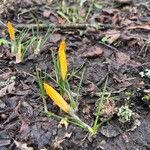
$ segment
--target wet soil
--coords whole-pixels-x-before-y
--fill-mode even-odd
[[[144,95],[150,95],[150,78],[146,76],[142,77],[138,74],[146,69],[150,69],[150,26],[149,22],[150,16],[150,4],[149,0],[135,0],[123,3],[118,0],[115,2],[110,0],[105,2],[100,10],[93,10],[88,18],[87,23],[101,23],[105,25],[109,25],[109,27],[102,29],[90,28],[83,30],[81,35],[78,29],[57,29],[50,37],[47,42],[42,48],[39,54],[34,56],[32,48],[26,56],[24,62],[17,64],[15,62],[15,57],[10,54],[10,46],[0,45],[0,150],[13,150],[18,149],[14,141],[24,144],[26,149],[40,149],[44,148],[49,150],[53,149],[76,150],[95,150],[99,149],[106,150],[146,150],[150,149],[150,116],[149,101],[143,100]],[[90,136],[83,129],[71,124],[66,128],[58,128],[59,121],[54,118],[48,117],[43,113],[43,103],[40,96],[36,76],[36,68],[45,71],[49,74],[53,75],[53,68],[50,48],[57,51],[60,40],[65,37],[67,44],[67,53],[69,70],[73,69],[77,70],[83,65],[86,69],[79,99],[79,109],[77,113],[79,117],[90,125],[95,117],[96,106],[95,104],[98,98],[96,93],[103,88],[105,80],[108,77],[107,91],[111,93],[110,99],[114,99],[115,107],[118,108],[127,103],[135,114],[131,122],[123,123],[120,122],[115,111],[107,115],[110,119],[103,124],[96,135]],[[4,9],[1,13],[1,21],[6,24],[7,20],[11,20],[13,24],[27,24],[34,23],[38,20],[45,23],[54,23],[63,25],[64,21],[56,12],[60,4],[56,1],[50,2],[29,0],[17,1],[11,0],[0,6]],[[47,101],[48,109],[56,114],[63,115],[57,106],[53,105],[51,101]],[[6,27],[0,25],[0,37],[8,39]],[[80,79],[74,79],[71,83],[73,88],[75,88]],[[47,28],[38,30],[41,36],[46,34]],[[68,7],[72,6],[74,1],[69,1]],[[2,90],[6,85],[10,87],[6,90]],[[84,7],[88,7],[90,2],[88,1]],[[129,99],[126,94],[127,92],[131,94]],[[106,42],[103,41],[104,37],[108,37]],[[83,73],[79,71],[79,76]],[[100,119],[104,119],[103,114]]]

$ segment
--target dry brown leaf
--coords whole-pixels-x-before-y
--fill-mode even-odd
[[[61,145],[63,141],[67,138],[68,139],[71,137],[72,133],[73,132],[67,133],[67,131],[64,135],[64,136],[59,137],[55,137],[55,139],[53,141],[52,145],[53,149],[63,149]]]
[[[107,41],[110,45],[111,44],[117,40],[118,40],[118,39],[120,36],[120,31],[114,30],[110,30],[108,31],[107,31],[105,35],[107,39]]]
[[[61,145],[61,143],[66,139],[58,139],[58,137],[56,137],[52,145],[53,149],[63,149]]]
[[[109,8],[106,8],[102,9],[103,13],[106,14],[113,15],[119,12],[118,9]]]
[[[117,112],[117,108],[114,101],[110,100],[107,100],[104,104],[101,112],[101,116],[106,117],[104,118],[109,118],[113,117],[113,115]]]
[[[29,147],[28,148],[27,143],[22,143],[15,140],[14,141],[14,142],[17,148],[19,148],[21,150],[34,150],[33,147]]]
[[[130,56],[122,52],[117,52],[116,55],[116,61],[120,64],[125,64],[129,62],[130,60]]]
[[[85,113],[89,114],[91,110],[91,106],[87,105],[83,108],[83,113]]]
[[[67,130],[68,126],[67,118],[64,118],[60,120],[62,121],[59,122],[58,128],[62,128],[64,125]]]
[[[9,92],[7,93],[11,93],[15,88],[14,84],[15,86],[15,82],[13,82],[9,84],[4,87],[5,88],[0,89],[0,98],[6,95],[7,91]]]
[[[3,81],[1,80],[6,80],[11,77],[12,72],[11,71],[7,71],[9,72],[6,72],[0,75],[0,80]]]
[[[139,29],[150,30],[150,25],[146,24],[144,25],[136,25],[127,27],[128,31],[130,29]]]
[[[121,65],[125,64],[130,66],[135,67],[140,65],[142,64],[133,60],[131,60],[129,55],[122,52],[117,52],[116,55],[116,59],[117,63],[119,63]]]
[[[64,136],[64,138],[70,138],[72,134],[72,132],[68,133],[66,132]]]
[[[122,4],[132,4],[132,0],[115,0],[115,2]]]
[[[95,58],[101,56],[103,53],[103,51],[100,47],[96,46],[91,46],[93,47],[89,48],[88,52],[85,52],[85,53],[81,55],[81,57],[86,58]]]
[[[22,44],[20,43],[18,47],[18,50],[16,54],[16,63],[20,63],[22,60]]]
[[[50,10],[44,10],[43,12],[43,16],[46,18],[48,18],[50,16],[51,12]]]
[[[11,140],[9,139],[0,139],[0,146],[1,148],[7,146],[11,144]]]

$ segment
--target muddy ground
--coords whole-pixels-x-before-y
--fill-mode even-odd
[[[0,34],[1,38],[9,39],[6,27],[7,21],[10,20],[16,29],[20,30],[24,27],[30,28],[31,24],[36,26],[37,21],[46,25],[44,28],[39,28],[39,33],[41,37],[45,35],[48,29],[49,24],[55,24],[52,29],[53,31],[47,41],[41,49],[38,55],[33,55],[33,48],[30,48],[23,62],[19,63],[15,63],[15,58],[10,52],[10,46],[0,45],[0,150],[31,149],[42,149],[87,150],[95,149],[110,150],[146,150],[150,149],[150,101],[144,99],[145,96],[150,97],[150,76],[146,75],[146,69],[150,69],[150,4],[149,0],[117,0],[99,1],[99,7],[92,8],[86,20],[79,19],[82,15],[85,16],[86,12],[90,6],[91,1],[86,1],[83,5],[81,11],[75,19],[72,27],[64,27],[68,22],[59,13],[61,2],[57,1],[53,1],[15,0],[8,0],[0,3],[1,11]],[[46,71],[49,74],[53,75],[53,68],[50,48],[56,51],[62,38],[66,38],[68,63],[70,72],[73,69],[77,70],[83,65],[86,69],[82,87],[79,98],[79,109],[77,113],[79,117],[90,125],[95,118],[96,102],[98,98],[96,93],[103,88],[105,80],[108,76],[107,90],[110,94],[100,117],[100,121],[107,119],[102,125],[95,136],[90,136],[81,128],[71,124],[67,128],[63,127],[58,127],[60,121],[53,118],[47,117],[43,112],[43,103],[40,96],[35,71],[36,66],[42,71]],[[127,103],[134,114],[129,122],[124,123],[120,122],[117,113],[118,109]],[[63,113],[47,98],[48,110],[57,114],[62,115]],[[100,23],[103,25],[95,27],[91,26],[78,27],[79,23],[86,24],[96,24]],[[73,90],[75,89],[79,79],[77,78],[71,82]],[[72,1],[67,2],[67,7],[76,6],[76,2]],[[31,30],[26,37],[29,38],[31,35]],[[79,77],[82,72],[78,71]],[[74,20],[70,16],[70,21]],[[142,77],[140,72],[144,72]]]

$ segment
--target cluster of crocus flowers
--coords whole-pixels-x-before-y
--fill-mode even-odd
[[[75,114],[74,110],[64,99],[52,86],[46,83],[44,83],[44,88],[47,94],[54,102],[60,109],[67,113],[71,116],[80,124],[86,128],[92,133],[93,133],[93,129],[89,126],[80,120],[80,118]],[[60,44],[59,50],[58,51],[58,55],[60,68],[60,72],[62,80],[65,81],[67,74],[67,66],[66,49],[66,45],[65,40],[62,40]]]
[[[70,106],[57,91],[51,86],[46,83],[44,83],[44,88],[48,96],[54,101],[57,106],[59,106],[60,109],[69,114],[81,124],[86,128],[93,134],[94,132],[92,128],[88,125],[81,121],[79,117],[76,115],[74,111]]]
[[[13,27],[11,22],[9,20],[7,23],[7,28],[11,42],[12,41],[16,40],[15,39],[15,32],[14,27]]]
[[[57,106],[60,106],[58,107],[64,111],[64,112],[69,113],[73,111],[69,104],[65,101],[61,95],[51,86],[46,83],[44,83],[44,88],[48,96],[54,101]],[[67,71],[67,66],[66,51],[66,45],[65,40],[62,40],[59,47],[58,54],[59,61],[60,67],[60,71],[61,77],[63,81],[66,79]]]

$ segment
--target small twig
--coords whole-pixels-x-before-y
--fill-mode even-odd
[[[120,51],[116,48],[110,45],[103,42],[99,41],[99,45],[100,44],[106,47],[107,48],[111,48],[109,49],[116,51],[114,52],[118,52]]]
[[[51,27],[61,29],[79,29],[86,30],[88,28],[105,29],[118,28],[118,27],[107,24],[95,23],[97,24],[64,24],[62,25],[50,23],[45,23],[47,24],[13,24],[16,29],[29,28],[27,29],[40,28],[46,28]],[[0,27],[4,27],[3,28],[7,26],[3,23],[1,21],[0,23]]]
[[[33,8],[23,10],[22,12],[18,14],[18,16],[23,15],[26,13],[28,13],[32,11],[37,9],[37,7],[33,7]]]
[[[58,25],[50,23],[46,24],[19,24],[15,26],[19,29],[22,28],[28,28],[30,29],[39,27],[40,28],[47,28],[51,26],[51,27],[63,29],[69,29],[67,28],[72,29],[81,29],[94,28],[101,29],[112,28],[112,27],[111,25],[97,24],[70,24]]]

